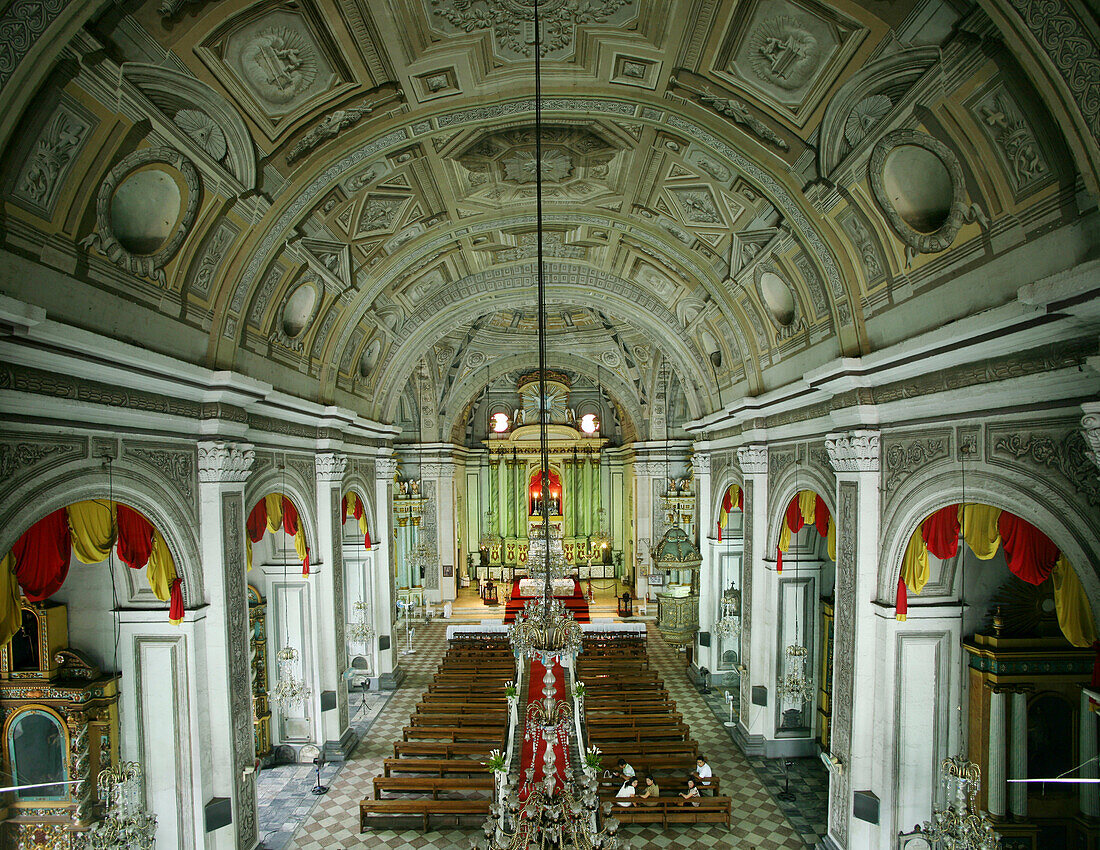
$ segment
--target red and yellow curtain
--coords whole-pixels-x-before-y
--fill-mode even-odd
[[[106,500],[86,500],[54,511],[28,528],[0,562],[0,645],[6,644],[21,626],[21,594],[30,602],[44,601],[60,590],[67,576],[72,555],[85,564],[101,563],[115,549],[120,559],[131,569],[145,569],[148,583],[157,599],[169,603],[169,620],[177,625],[184,616],[182,589],[173,558],[161,533],[139,512],[123,504]]]
[[[252,567],[252,544],[259,541],[268,532],[277,532],[280,528],[293,538],[296,552],[303,565],[302,576],[310,575],[310,551],[307,544],[303,525],[300,521],[298,512],[292,501],[282,493],[272,493],[267,495],[257,503],[251,511],[246,521],[246,532],[247,566],[250,571]]]
[[[1081,647],[1091,646],[1096,640],[1096,631],[1090,607],[1075,572],[1062,553],[1044,533],[1027,521],[1009,512],[984,504],[957,504],[944,507],[927,517],[913,532],[904,554],[897,591],[896,618],[906,620],[908,593],[919,594],[929,578],[928,553],[942,559],[957,556],[960,535],[978,559],[989,560],[1002,548],[1010,572],[1025,581],[1037,586],[1049,578],[1053,580],[1057,616],[1064,635],[1073,645]]]
[[[718,520],[718,541],[722,542],[722,534],[728,523],[729,515],[735,508],[740,511],[743,511],[744,503],[744,494],[739,485],[733,484],[727,490],[723,498]]]
[[[367,550],[372,549],[372,544],[363,503],[354,491],[350,491],[342,498],[341,515],[342,524],[344,524],[350,515],[357,521],[360,531],[364,536],[364,545]]]
[[[829,557],[834,560],[836,556],[836,533],[834,521],[822,498],[809,489],[798,492],[792,499],[786,510],[777,547],[777,572],[781,574],[783,567],[783,555],[789,548],[793,535],[807,525],[813,525],[821,536],[827,539],[827,549]]]

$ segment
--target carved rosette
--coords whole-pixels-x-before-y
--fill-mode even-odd
[[[348,466],[348,456],[340,453],[320,453],[315,456],[315,469],[317,482],[337,482],[342,481]]]
[[[200,483],[233,483],[246,481],[255,459],[255,452],[251,444],[237,444],[220,441],[198,443],[198,473]]]
[[[768,474],[768,455],[767,446],[763,444],[754,444],[737,448],[737,462],[744,475]]]
[[[1093,463],[1100,467],[1100,403],[1087,403],[1081,406],[1086,411],[1086,415],[1082,418],[1081,423],[1082,432],[1087,446],[1086,454]]]
[[[826,437],[825,445],[829,460],[835,472],[878,472],[880,468],[880,435],[879,431],[863,430],[839,434],[831,434]]]

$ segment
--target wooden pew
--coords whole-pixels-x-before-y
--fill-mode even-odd
[[[487,758],[490,751],[495,748],[504,748],[503,740],[494,742],[468,742],[458,743],[427,741],[394,741],[394,758],[409,757],[421,757],[447,759],[454,758]]]
[[[482,774],[487,773],[487,767],[478,759],[469,759],[387,758],[383,760],[384,775],[389,778],[392,773],[425,773],[437,775],[441,777],[448,774]]]
[[[390,799],[386,800],[363,800],[360,804],[361,832],[366,832],[369,827],[392,828],[415,827],[420,826],[426,833],[429,829],[433,818],[439,823],[457,826],[465,824],[470,826],[479,825],[488,817],[491,800],[411,800]]]
[[[731,799],[727,797],[699,797],[697,806],[677,797],[662,797],[648,801],[634,800],[632,805],[625,807],[613,805],[611,816],[623,823],[659,823],[665,828],[674,823],[725,823],[729,828],[731,821]],[[617,802],[614,796],[601,797],[601,802]]]
[[[431,740],[437,741],[478,743],[483,742],[495,742],[496,746],[503,738],[506,730],[498,726],[471,726],[459,728],[430,726],[405,726],[403,730],[403,740],[408,741]]]
[[[382,793],[430,793],[433,800],[438,800],[440,792],[450,792],[471,790],[492,791],[494,787],[494,776],[462,777],[404,777],[377,777],[373,778],[374,799],[379,800]]]
[[[695,758],[698,752],[698,744],[693,740],[686,741],[650,741],[638,743],[628,742],[609,742],[600,746],[606,763],[613,764],[620,758],[624,758],[629,762],[632,755],[644,756],[649,755],[689,755]]]

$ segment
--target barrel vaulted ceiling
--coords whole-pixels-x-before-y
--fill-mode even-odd
[[[210,367],[240,371],[293,393],[392,422],[414,376],[419,398],[436,406],[424,438],[448,439],[488,376],[535,364],[533,60],[530,0],[154,0],[110,5],[87,18],[44,70],[3,156],[4,247],[15,256],[3,288],[60,318]],[[645,439],[649,421],[663,422],[662,368],[672,369],[691,418],[789,382],[836,357],[858,355],[1010,298],[1031,272],[1009,261],[1025,244],[1057,230],[1068,234],[1058,262],[1072,264],[1087,248],[1075,229],[1094,206],[1072,164],[1079,142],[1067,141],[1057,99],[994,22],[999,7],[953,2],[817,2],[813,0],[541,0],[545,25],[543,169],[551,366],[603,381]],[[997,269],[963,299],[949,293],[952,279],[987,264]]]

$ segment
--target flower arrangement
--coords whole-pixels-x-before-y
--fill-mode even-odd
[[[585,687],[583,683],[578,682],[574,685],[573,692],[573,696],[579,700],[584,698],[586,691]]]
[[[508,700],[512,700],[516,699],[518,695],[518,690],[514,681],[508,681],[505,686],[505,694]]]
[[[494,749],[489,752],[488,761],[481,763],[488,768],[490,772],[499,773],[503,773],[506,769],[505,758],[499,749]]]
[[[585,768],[595,773],[600,771],[602,763],[602,752],[598,747],[592,746],[585,750],[584,757],[584,762]]]

